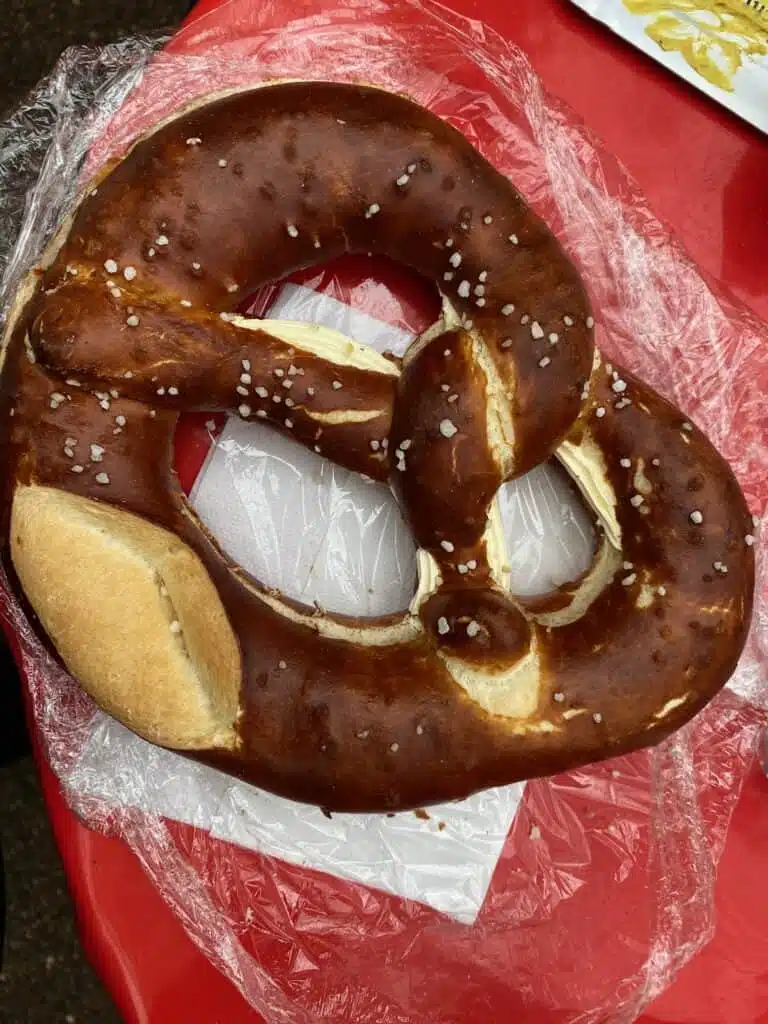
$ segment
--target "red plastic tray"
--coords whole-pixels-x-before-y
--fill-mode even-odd
[[[768,145],[766,139],[589,20],[564,0],[450,0],[449,6],[462,14],[480,18],[526,50],[549,90],[565,99],[637,178],[659,216],[673,227],[703,271],[729,288],[763,317],[768,319],[768,291],[765,287],[765,225],[768,221]],[[75,901],[84,948],[129,1024],[256,1024],[261,1018],[199,953],[145,877],[136,859],[123,844],[87,830],[66,807],[55,777],[36,750],[46,802]],[[717,890],[718,924],[715,939],[682,973],[677,982],[656,1001],[641,1021],[685,1024],[768,1024],[768,890],[764,882],[765,851],[768,847],[768,783],[755,766],[736,811],[721,866]],[[237,33],[238,12],[259,0],[202,0],[186,24],[204,19],[218,28]],[[285,5],[292,15],[301,14],[301,0]],[[183,26],[173,45],[183,50],[186,35]]]

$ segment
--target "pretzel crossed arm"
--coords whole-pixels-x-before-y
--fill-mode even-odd
[[[372,89],[319,84],[274,86],[200,107],[147,138],[87,195],[36,286],[23,291],[6,337],[6,381],[17,384],[9,465],[12,487],[11,552],[20,583],[64,661],[101,706],[153,741],[183,750],[276,792],[338,810],[390,810],[464,796],[479,788],[548,773],[654,742],[689,718],[723,685],[736,663],[749,621],[753,573],[749,518],[737,482],[705,437],[648,387],[593,352],[591,314],[578,276],[544,225],[459,134],[408,101]],[[179,412],[205,408],[223,409],[282,430],[319,454],[399,489],[419,550],[419,588],[409,610],[377,620],[351,619],[298,605],[250,578],[222,553],[188,506],[172,471],[172,438]],[[343,251],[377,251],[398,258],[434,280],[444,299],[442,316],[397,362],[320,327],[240,318],[231,308],[239,295],[263,281]],[[524,601],[511,596],[495,498],[500,486],[555,453],[596,514],[599,547],[586,574],[543,598]]]

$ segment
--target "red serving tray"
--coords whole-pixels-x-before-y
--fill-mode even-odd
[[[768,143],[765,138],[588,19],[565,0],[450,0],[449,6],[460,13],[482,19],[525,50],[550,91],[562,97],[627,166],[649,198],[656,213],[674,229],[700,267],[768,320],[765,231],[768,223]],[[66,806],[58,783],[34,742],[47,806],[74,898],[82,941],[88,956],[106,984],[128,1024],[257,1024],[261,1020],[234,988],[196,949],[144,874],[137,860],[122,842],[106,838],[85,828]],[[765,884],[765,852],[768,848],[768,782],[755,765],[734,816],[717,883],[718,924],[715,938],[641,1019],[646,1024],[768,1024],[768,888]],[[177,51],[185,49],[185,27],[205,19],[208,25],[236,37],[243,9],[262,0],[202,0],[173,43]],[[290,0],[285,9],[292,17],[301,14],[302,0]]]

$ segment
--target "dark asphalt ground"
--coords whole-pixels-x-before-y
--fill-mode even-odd
[[[5,858],[7,913],[5,946],[0,971],[0,1024],[116,1024],[120,1019],[107,995],[83,957],[76,935],[72,909],[24,735],[18,699],[18,685],[11,660],[0,645],[0,842]],[[107,42],[128,35],[174,28],[192,5],[187,0],[5,0],[0,17],[0,118],[50,69],[63,49],[72,44]]]

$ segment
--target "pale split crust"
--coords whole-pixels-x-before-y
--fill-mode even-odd
[[[103,709],[152,742],[182,750],[234,746],[241,676],[240,651],[216,590],[198,557],[175,535],[126,512],[52,488],[19,485],[14,495],[11,523],[11,554],[19,580],[65,664]]]

